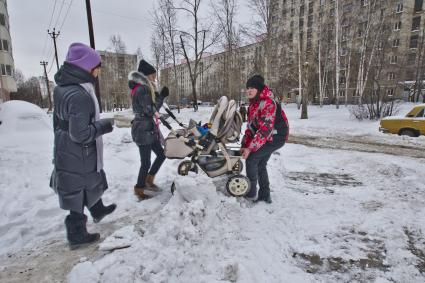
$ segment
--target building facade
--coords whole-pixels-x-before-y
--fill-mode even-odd
[[[12,42],[10,32],[9,17],[6,0],[0,0],[0,70],[0,103],[6,101],[10,100],[10,92],[17,92],[17,86],[15,80],[13,79],[14,65],[14,61],[12,51]]]
[[[293,102],[299,99],[300,90],[307,92],[310,102],[323,104],[332,103],[356,103],[373,99],[387,100],[398,99],[413,100],[413,96],[421,96],[425,89],[425,19],[422,0],[271,0],[270,5],[270,14],[268,22],[268,34],[257,43],[234,49],[233,68],[228,69],[223,68],[229,61],[226,53],[215,54],[203,59],[197,84],[198,99],[209,99],[218,92],[226,94],[230,84],[223,84],[227,79],[232,81],[236,87],[231,89],[231,96],[235,98],[243,89],[246,78],[253,73],[259,73],[265,75],[266,81],[280,98]],[[191,86],[187,63],[177,65],[178,87],[182,97],[191,97]],[[173,73],[172,67],[161,71],[165,73]],[[164,75],[164,79],[172,76]],[[227,74],[222,71],[227,70]]]
[[[102,107],[104,111],[110,111],[116,108],[129,108],[131,105],[131,96],[129,95],[128,78],[129,73],[137,69],[137,55],[123,54],[104,51],[99,51],[100,57],[101,55],[102,65],[101,72],[99,76],[99,81]]]

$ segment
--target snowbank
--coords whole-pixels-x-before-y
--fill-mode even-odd
[[[10,262],[7,255],[19,261],[19,251],[24,254],[21,261],[24,270],[34,262],[25,250],[33,248],[40,252],[42,261],[50,261],[49,266],[65,273],[64,261],[75,266],[66,279],[70,282],[348,282],[356,281],[374,282],[424,282],[421,253],[424,249],[423,240],[425,205],[425,189],[423,181],[425,166],[422,159],[356,151],[314,148],[295,144],[288,144],[271,156],[269,167],[273,204],[253,204],[224,195],[219,189],[224,185],[202,174],[183,177],[177,175],[178,160],[167,160],[157,175],[156,182],[164,190],[151,200],[138,202],[133,192],[140,163],[138,149],[131,141],[130,128],[115,128],[112,133],[104,137],[105,149],[105,169],[110,187],[104,195],[104,203],[117,202],[117,210],[98,224],[94,224],[89,216],[88,231],[101,233],[100,252],[94,256],[87,252],[84,259],[75,261],[59,256],[51,250],[55,243],[60,243],[63,255],[76,254],[66,249],[64,222],[66,212],[58,208],[58,198],[48,186],[51,169],[52,138],[51,132],[21,132],[22,137],[30,139],[32,146],[16,142],[11,134],[0,136],[0,256],[6,256],[4,267]],[[370,136],[376,140],[395,139],[402,143],[410,143],[413,138],[404,139],[396,135],[383,135],[377,131],[377,122],[359,122],[350,118],[348,111],[342,106],[338,111],[332,107],[309,107],[310,120],[300,120],[295,104],[284,107],[290,119],[292,133],[325,136],[341,133]],[[190,118],[204,122],[208,121],[213,108],[200,108],[197,113],[185,108],[178,116],[185,124]],[[28,279],[27,274],[11,274],[17,283]],[[173,197],[169,188],[174,180],[178,186]],[[35,268],[32,272],[45,273],[50,271]],[[33,141],[37,136],[41,142]]]
[[[20,132],[28,132],[47,131],[51,131],[51,124],[50,119],[46,113],[40,108],[37,105],[23,101],[14,100],[0,104],[0,134],[6,134]]]

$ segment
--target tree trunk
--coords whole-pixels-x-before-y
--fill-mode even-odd
[[[309,66],[307,61],[303,66],[304,68],[304,73],[305,77],[304,82],[304,88],[302,92],[302,106],[301,119],[308,119],[307,107],[308,101],[308,70]]]

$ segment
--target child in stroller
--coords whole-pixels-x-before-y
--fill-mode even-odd
[[[189,171],[198,173],[198,166],[211,178],[223,175],[228,175],[226,186],[227,192],[233,196],[244,196],[250,191],[250,182],[248,178],[241,174],[243,164],[241,160],[240,147],[227,147],[226,145],[239,141],[242,123],[242,118],[240,114],[236,109],[236,102],[223,96],[218,101],[211,116],[209,122],[203,125],[192,120],[187,127],[180,123],[169,109],[165,108],[167,112],[182,128],[175,130],[171,126],[165,119],[161,119],[162,123],[171,131],[165,139],[165,156],[170,159],[182,159],[191,158],[181,162],[178,167],[178,174],[184,176],[188,175]]]

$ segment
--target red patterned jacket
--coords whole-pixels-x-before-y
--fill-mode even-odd
[[[247,126],[244,137],[242,141],[242,148],[248,148],[253,152],[254,152],[261,148],[265,143],[273,140],[273,131],[276,118],[276,108],[277,108],[274,96],[271,90],[266,85],[258,99],[250,102],[248,110],[248,117]],[[287,142],[289,131],[289,124],[285,113],[282,108],[281,114],[284,122],[285,140]]]

